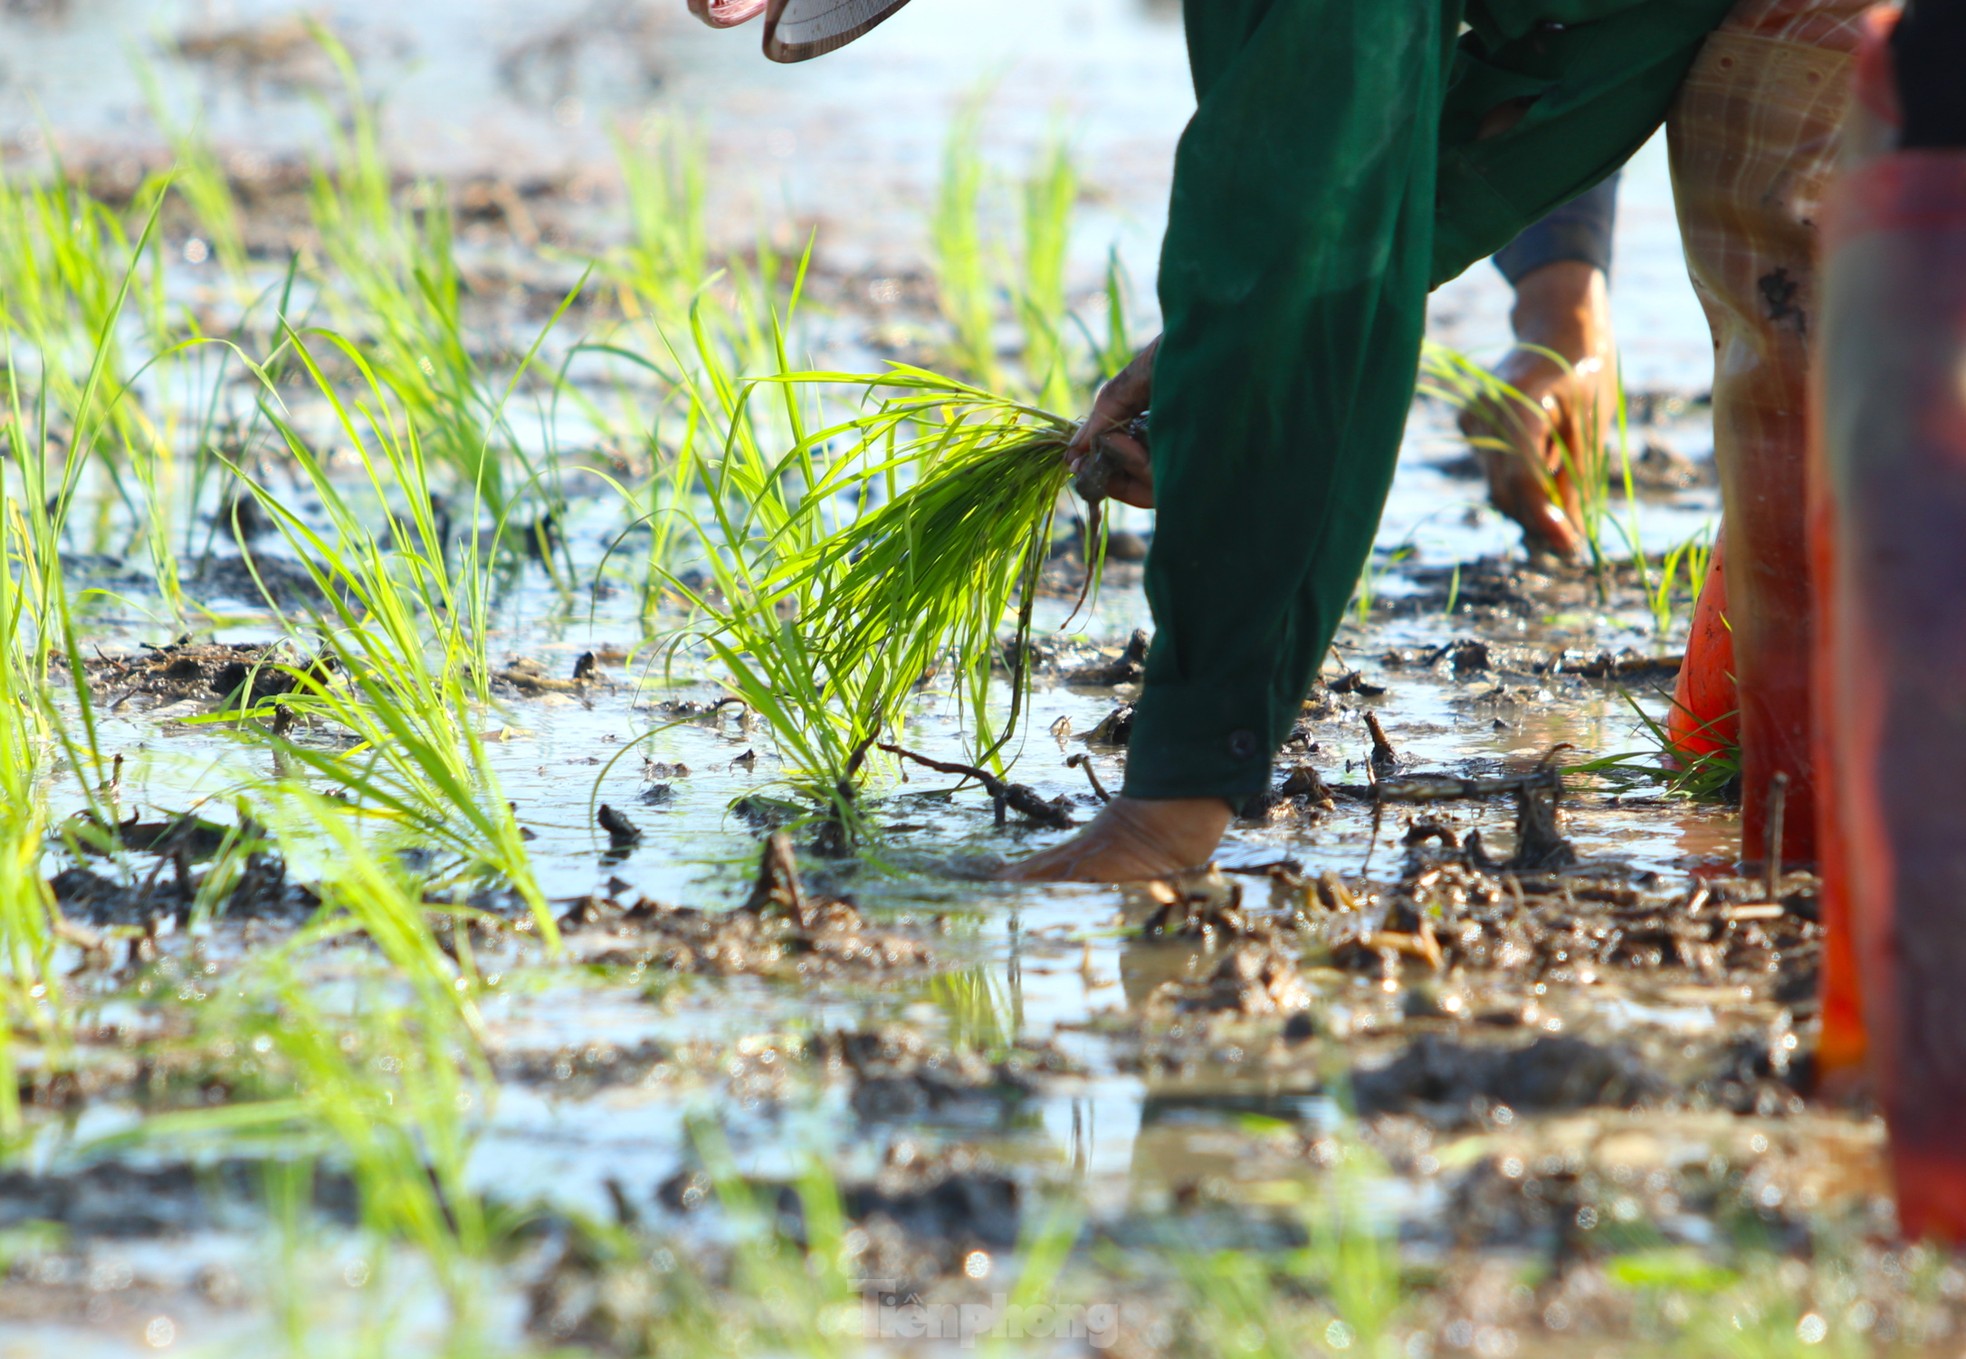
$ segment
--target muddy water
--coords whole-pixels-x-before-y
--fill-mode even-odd
[[[755,1176],[786,1177],[815,1148],[849,1185],[951,1152],[1024,1184],[1067,1183],[1107,1240],[1138,1248],[1165,1217],[1201,1243],[1275,1245],[1288,1189],[1320,1182],[1340,1141],[1369,1143],[1368,1220],[1441,1278],[1406,1353],[1559,1351],[1591,1269],[1566,1263],[1533,1286],[1490,1279],[1547,1271],[1601,1215],[1728,1263],[1743,1212],[1794,1251],[1815,1219],[1872,1221],[1878,1129],[1861,1114],[1800,1110],[1780,1055],[1807,1047],[1809,942],[1792,920],[1768,924],[1750,890],[1698,892],[1736,853],[1732,816],[1575,779],[1563,824],[1581,866],[1540,886],[1522,914],[1558,922],[1506,941],[1508,904],[1448,908],[1447,968],[1367,956],[1290,923],[1325,872],[1355,886],[1386,933],[1399,893],[1434,891],[1408,828],[1431,816],[1499,859],[1515,850],[1515,810],[1506,797],[1379,815],[1364,801],[1237,826],[1221,856],[1249,924],[1156,943],[1141,932],[1153,905],[1105,888],[999,888],[977,874],[1055,834],[995,825],[988,800],[921,774],[880,788],[877,864],[807,864],[814,890],[850,895],[869,924],[928,948],[933,967],[770,976],[705,974],[644,956],[625,902],[727,908],[745,898],[759,832],[731,807],[778,772],[768,733],[731,717],[671,725],[659,705],[718,696],[700,675],[669,682],[647,662],[629,599],[569,611],[536,574],[504,601],[498,646],[560,675],[597,650],[607,683],[579,697],[502,697],[493,752],[550,895],[609,898],[598,920],[570,927],[580,969],[489,947],[480,965],[505,977],[484,1005],[502,1093],[480,1122],[472,1174],[500,1200],[637,1219],[696,1241],[716,1234],[659,1192],[691,1164],[685,1117],[710,1113]],[[331,17],[386,98],[391,156],[418,173],[539,175],[557,182],[599,240],[611,237],[607,130],[654,115],[697,117],[711,143],[717,233],[741,243],[762,215],[819,224],[823,264],[845,276],[916,271],[945,127],[966,94],[992,82],[986,146],[1007,169],[1058,127],[1072,136],[1089,184],[1075,234],[1076,285],[1091,288],[1112,246],[1138,281],[1152,278],[1168,154],[1189,105],[1175,7],[1124,0],[926,0],[846,55],[793,72],[764,66],[749,35],[709,35],[666,8],[601,4],[565,16],[511,3],[382,5],[350,0]],[[1630,589],[1516,573],[1512,534],[1453,465],[1461,453],[1443,411],[1417,408],[1375,559],[1371,604],[1339,640],[1364,682],[1320,707],[1302,756],[1334,784],[1364,784],[1372,710],[1398,749],[1398,770],[1486,778],[1526,772],[1555,745],[1584,758],[1640,745],[1624,690],[1656,714],[1669,665],[1616,684],[1575,674],[1598,655],[1672,656],[1686,611],[1661,635]],[[276,4],[76,3],[1,16],[0,130],[21,164],[39,157],[42,114],[69,156],[154,152],[136,79],[99,78],[105,34],[139,34],[180,114],[201,107],[219,144],[245,161],[303,155],[319,124],[311,100],[329,78]],[[269,1334],[252,1294],[254,1229],[150,1184],[102,1190],[109,1218],[126,1222],[145,1197],[183,1210],[144,1230],[111,1231],[66,1200],[73,1243],[20,1257],[0,1303],[0,1353],[118,1352],[135,1343],[255,1350]],[[1651,146],[1629,172],[1615,296],[1628,380],[1665,414],[1634,432],[1703,458],[1707,341],[1676,253],[1662,148]],[[1120,571],[1064,635],[1065,602],[1046,605],[1046,643],[1068,651],[1039,681],[1017,777],[1093,811],[1077,752],[1113,787],[1124,756],[1083,740],[1131,691],[1067,683],[1064,672],[1148,622],[1139,588]],[[263,768],[264,756],[150,713],[110,715],[104,743],[127,752],[126,797],[178,811]],[[112,1098],[70,1119],[43,1117],[30,1164],[62,1184],[90,1184],[91,1141],[139,1121]],[[1479,354],[1505,344],[1505,290],[1481,268],[1436,297],[1434,337]],[[1712,522],[1715,495],[1699,486],[1612,507],[1657,554]],[[618,504],[579,500],[567,532],[577,566],[591,570],[622,521]],[[927,1254],[981,1231],[987,1212],[914,1218],[889,1205]],[[590,808],[620,807],[645,831],[632,853],[608,858]],[[954,754],[950,714],[931,694],[915,715],[911,744]],[[1734,920],[1675,946],[1646,904]],[[353,1289],[354,1236],[324,1226],[318,1264]],[[864,345],[851,297],[824,329],[856,367]],[[1234,973],[1241,951],[1275,946],[1303,962],[1272,974]],[[392,1354],[437,1344],[434,1310],[416,1306]],[[166,639],[161,624],[104,622],[105,647]],[[221,960],[253,945],[225,923],[195,947]],[[490,1322],[515,1347],[527,1322],[511,1297]],[[879,1054],[825,1048],[833,1033],[882,1036]],[[267,623],[245,611],[218,640],[263,640]],[[337,1292],[317,1319],[330,1334],[357,1324]],[[420,1297],[412,1266],[393,1286]],[[324,992],[347,977],[323,962]]]

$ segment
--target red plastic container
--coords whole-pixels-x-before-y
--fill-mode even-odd
[[[1818,853],[1822,885],[1822,912],[1826,930],[1822,969],[1821,1030],[1817,1054],[1818,1073],[1828,1085],[1862,1075],[1867,1056],[1861,984],[1851,921],[1849,873],[1840,807],[1833,794],[1818,806]],[[1843,708],[1834,677],[1836,594],[1830,586],[1835,569],[1836,526],[1834,484],[1824,440],[1822,374],[1819,366],[1812,398],[1812,442],[1808,482],[1812,577],[1819,589],[1813,723],[1817,765],[1835,774],[1834,738]],[[1867,12],[1856,56],[1851,108],[1842,130],[1841,171],[1847,179],[1895,149],[1901,118],[1888,40],[1899,16],[1896,7],[1880,5]]]
[[[1820,821],[1830,853],[1832,957],[1826,979],[1825,1065],[1835,1067],[1863,1054],[1887,1115],[1905,1233],[1966,1242],[1966,153],[1920,151],[1883,154],[1842,174],[1828,202],[1823,320],[1814,391],[1819,415],[1813,524],[1822,614],[1818,637],[1818,741],[1826,770]]]

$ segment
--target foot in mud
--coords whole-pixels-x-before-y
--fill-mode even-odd
[[[1121,796],[1112,800],[1094,821],[1062,844],[1004,869],[1000,877],[1012,881],[1098,882],[1117,883],[1159,878],[1201,867],[1212,856],[1233,815],[1229,804],[1219,799],[1145,800]]]
[[[1601,475],[1597,465],[1617,402],[1614,352],[1605,275],[1591,264],[1564,260],[1534,271],[1518,280],[1512,322],[1518,345],[1496,367],[1494,376],[1513,391],[1476,402],[1462,412],[1458,424],[1484,465],[1493,505],[1523,529],[1526,544],[1571,560],[1583,547],[1580,477]]]

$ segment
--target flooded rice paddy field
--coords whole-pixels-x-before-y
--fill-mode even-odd
[[[1895,1241],[1877,1118],[1861,1102],[1809,1099],[1820,931],[1808,873],[1740,872],[1737,818],[1637,773],[1578,768],[1620,753],[1655,764],[1640,714],[1662,714],[1690,613],[1688,553],[1718,515],[1703,408],[1708,345],[1679,265],[1659,147],[1630,172],[1616,290],[1637,474],[1604,508],[1602,570],[1529,562],[1483,500],[1442,403],[1418,404],[1377,554],[1264,808],[1236,825],[1213,872],[1129,890],[996,885],[991,869],[1057,837],[954,776],[878,766],[860,796],[869,836],[843,855],[792,788],[788,730],[729,697],[724,663],[679,637],[716,533],[713,497],[676,467],[730,455],[711,368],[762,376],[807,235],[817,244],[786,347],[817,369],[989,365],[1005,387],[1031,382],[1018,302],[1044,296],[1021,200],[1062,132],[1077,171],[1062,258],[1072,403],[1086,400],[1106,347],[1109,260],[1144,339],[1168,153],[1188,106],[1174,5],[935,0],[835,60],[788,72],[653,6],[345,5],[319,16],[382,111],[370,129],[333,45],[281,6],[70,1],[1,11],[0,134],[7,146],[8,761],[0,1062],[0,1353],[850,1353],[979,1347],[1051,1353],[1451,1355],[1953,1351],[1966,1274],[1944,1254]],[[1033,690],[1010,775],[1082,822],[1119,779],[1146,615],[1137,562],[1152,522],[1122,516],[1095,596],[1064,521],[1036,613]],[[1436,299],[1433,338],[1481,357],[1506,343],[1504,292],[1481,270]],[[931,675],[906,718],[907,744],[946,761],[966,750],[948,680]],[[937,206],[971,168],[981,183],[971,283]],[[964,351],[963,301],[982,297],[987,344]],[[981,88],[974,154],[944,147]],[[180,171],[140,246],[158,169]],[[53,163],[92,197],[45,197]]]

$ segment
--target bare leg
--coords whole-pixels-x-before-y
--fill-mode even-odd
[[[1816,220],[1848,103],[1851,61],[1865,0],[1741,0],[1725,25],[1709,39],[1679,95],[1669,126],[1674,184],[1689,267],[1715,338],[1714,427],[1726,516],[1728,625],[1738,683],[1744,807],[1743,856],[1758,860],[1766,847],[1770,793],[1777,774],[1787,775],[1784,857],[1801,863],[1815,858],[1809,679],[1813,612],[1805,529],[1808,360],[1818,305]]]

